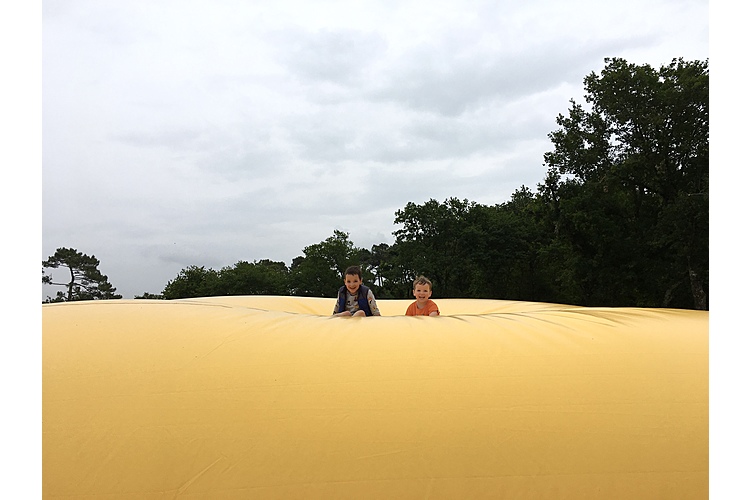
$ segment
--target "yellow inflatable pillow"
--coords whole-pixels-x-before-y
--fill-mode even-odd
[[[688,310],[583,307],[511,301],[438,299],[441,317],[403,317],[409,300],[378,300],[383,317],[332,318],[333,299],[248,296],[161,301],[113,300],[43,305],[43,494],[45,498],[161,499],[166,498],[342,498],[677,499],[708,498],[708,313]]]

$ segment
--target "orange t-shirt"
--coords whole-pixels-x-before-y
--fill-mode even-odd
[[[408,316],[418,316],[420,315],[429,316],[431,312],[437,312],[439,316],[439,309],[436,303],[429,299],[428,299],[426,304],[424,308],[420,309],[417,306],[417,302],[415,301],[408,307],[405,314]]]

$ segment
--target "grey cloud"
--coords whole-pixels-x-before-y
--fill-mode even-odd
[[[382,55],[387,47],[386,41],[378,34],[345,29],[337,30],[323,30],[312,32],[300,29],[291,29],[284,32],[278,32],[272,37],[279,44],[277,48],[280,60],[294,76],[309,82],[329,82],[337,86],[345,86],[362,82],[366,75],[368,66]]]
[[[367,91],[367,96],[376,102],[389,101],[425,112],[448,116],[457,116],[477,110],[495,101],[510,102],[527,95],[545,91],[564,82],[581,82],[584,75],[602,63],[603,58],[617,53],[632,40],[616,40],[600,42],[596,46],[588,47],[583,43],[572,40],[562,44],[560,40],[530,45],[523,51],[511,51],[477,45],[473,47],[462,47],[460,51],[445,43],[434,46],[420,47],[402,56],[385,78]]]
[[[533,99],[508,102],[497,99],[487,102],[483,108],[457,116],[438,115],[416,110],[400,110],[389,105],[364,102],[352,106],[349,115],[331,107],[320,109],[312,115],[300,117],[288,126],[290,137],[300,148],[300,155],[309,160],[336,162],[348,161],[394,163],[421,159],[438,160],[506,150],[514,140],[530,138],[544,138],[554,125],[555,114],[546,116],[550,128],[540,128],[538,119],[541,112]],[[561,97],[561,101],[567,104],[567,97]]]

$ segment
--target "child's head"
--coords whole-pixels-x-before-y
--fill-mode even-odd
[[[413,284],[413,288],[416,289],[417,287],[421,285],[422,287],[426,286],[430,292],[432,289],[432,282],[426,277],[422,275],[420,275],[414,280]]]
[[[362,283],[362,274],[360,266],[351,266],[346,269],[344,279],[344,283],[349,293],[354,294],[358,292],[359,288]]]
[[[414,280],[413,285],[413,294],[419,304],[425,303],[431,297],[432,291],[432,284],[430,280],[424,276],[419,276]]]

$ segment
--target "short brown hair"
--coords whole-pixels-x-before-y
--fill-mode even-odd
[[[349,275],[357,275],[360,279],[361,281],[362,277],[362,274],[360,266],[352,265],[354,266],[349,266],[345,271],[344,276]]]
[[[414,280],[413,284],[413,288],[416,288],[417,285],[428,285],[431,291],[433,287],[432,283],[429,279],[422,275],[420,275]]]

